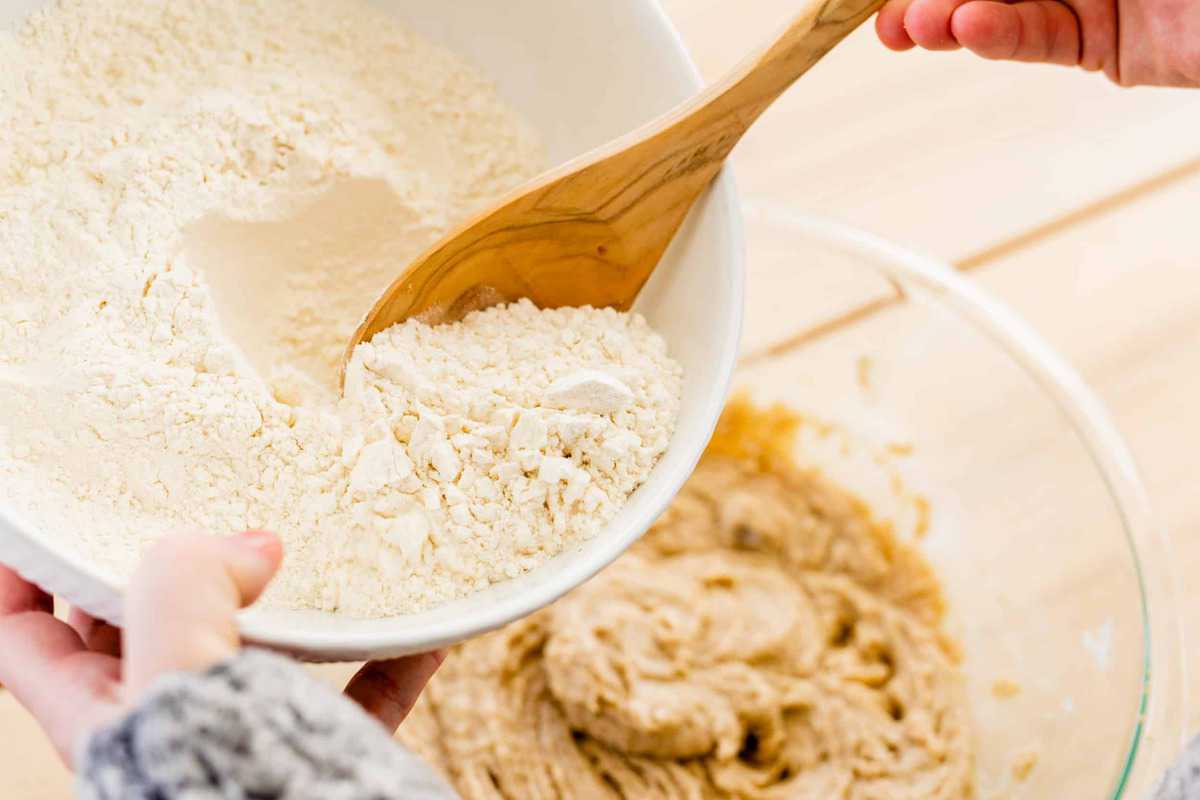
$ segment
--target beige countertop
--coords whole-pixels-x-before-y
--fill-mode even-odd
[[[1159,517],[1173,537],[1186,630],[1200,632],[1200,582],[1188,578],[1200,569],[1200,495],[1192,481],[1197,469],[1189,449],[1200,443],[1200,141],[1200,91],[1121,90],[1083,72],[1024,65],[996,65],[958,54],[888,53],[864,29],[836,51],[775,108],[745,141],[736,157],[737,177],[746,200],[758,207],[790,207],[841,220],[951,262],[1028,319],[1093,385],[1132,446]],[[787,19],[795,0],[665,0],[706,75],[714,76]],[[29,719],[6,695],[0,697],[0,797],[24,800],[63,800],[71,796],[67,777]],[[752,263],[745,349],[750,356],[782,358],[802,330],[770,300],[786,277],[770,274],[778,265]],[[1200,638],[1193,636],[1186,649],[1191,668],[1192,727],[1200,731]],[[847,296],[846,311],[871,300]]]

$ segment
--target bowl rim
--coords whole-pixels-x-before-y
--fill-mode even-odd
[[[1106,486],[1120,516],[1128,550],[1133,561],[1140,595],[1143,633],[1142,675],[1137,720],[1129,736],[1126,754],[1110,793],[1112,800],[1125,797],[1127,788],[1148,789],[1186,746],[1187,668],[1183,655],[1184,630],[1177,603],[1178,587],[1171,534],[1157,521],[1134,456],[1101,400],[1076,370],[1045,341],[1028,322],[942,260],[919,253],[858,228],[782,205],[744,202],[745,211],[773,225],[793,230],[800,236],[829,243],[869,257],[876,270],[929,291],[1008,354],[1059,408],[1079,437]]]

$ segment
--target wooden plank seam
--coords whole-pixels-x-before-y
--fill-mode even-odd
[[[1200,173],[1200,158],[1196,158],[1154,175],[1098,200],[1056,217],[1044,223],[977,252],[951,262],[956,271],[967,273],[985,267],[1095,218],[1127,206],[1141,199]],[[903,293],[895,283],[891,294],[863,302],[839,314],[803,329],[777,342],[761,347],[742,356],[738,367],[750,366],[782,356],[896,305],[904,299]]]

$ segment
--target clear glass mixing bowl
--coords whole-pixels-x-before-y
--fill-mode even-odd
[[[1095,396],[1028,326],[949,268],[847,227],[750,202],[747,209],[750,275],[745,354],[735,382],[761,401],[783,401],[821,423],[803,427],[801,455],[856,491],[905,536],[917,536],[941,575],[950,603],[949,629],[962,646],[977,733],[980,796],[1023,798],[1134,798],[1144,796],[1183,745],[1184,684],[1178,616],[1174,601],[1169,541],[1153,521],[1130,454]]]

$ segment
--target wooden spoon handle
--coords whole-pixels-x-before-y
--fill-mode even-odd
[[[458,229],[428,251],[388,288],[353,336],[347,353],[382,329],[418,314],[433,322],[455,320],[468,309],[527,297],[542,308],[583,305],[630,308],[693,205],[718,173],[730,152],[757,118],[786,89],[883,4],[884,0],[809,0],[809,4],[780,37],[758,55],[744,62],[722,81],[662,117],[523,186],[496,207]]]
[[[723,159],[764,111],[782,94],[835,46],[878,10],[886,0],[811,0],[805,10],[765,49],[743,61],[723,79],[675,110],[657,124],[683,139],[691,138],[694,145],[707,140],[707,155],[716,159]]]
[[[813,0],[774,42],[758,54],[743,61],[725,79],[710,90],[710,101],[721,106],[730,105],[746,108],[758,107],[760,113],[840,42],[881,7],[885,0]]]

